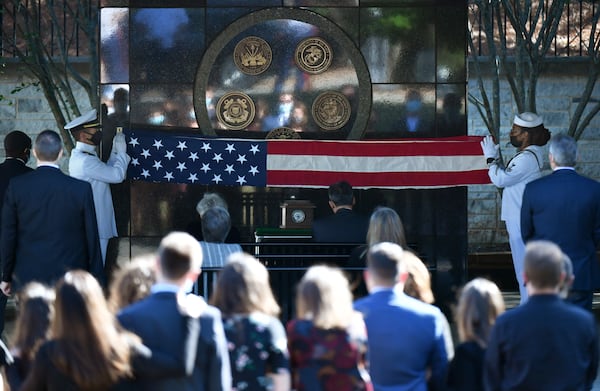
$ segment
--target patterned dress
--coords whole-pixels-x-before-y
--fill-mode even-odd
[[[287,327],[288,339],[288,345],[290,353],[294,385],[298,391],[369,391],[373,389],[364,364],[364,358],[366,350],[366,331],[362,318],[358,318],[360,321],[358,325],[352,325],[353,330],[333,329],[326,330],[315,327],[310,320],[291,320]]]
[[[234,315],[223,318],[224,329],[228,343],[232,375],[233,390],[240,391],[269,390],[272,382],[266,374],[277,373],[281,370],[289,371],[289,360],[285,330],[280,321],[274,317],[258,313],[253,313],[246,315]]]

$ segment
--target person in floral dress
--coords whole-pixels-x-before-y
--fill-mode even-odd
[[[299,284],[297,292],[297,318],[289,322],[287,327],[288,345],[290,353],[294,388],[299,391],[371,391],[372,387],[369,376],[365,368],[365,359],[367,342],[366,329],[362,316],[353,310],[351,293],[348,281],[339,269],[326,266],[312,266],[306,273]]]
[[[210,302],[221,310],[224,329],[228,343],[234,391],[290,391],[289,359],[285,329],[277,316],[280,310],[270,288],[268,271],[258,260],[247,254],[241,252],[230,255],[219,275],[215,290]]]

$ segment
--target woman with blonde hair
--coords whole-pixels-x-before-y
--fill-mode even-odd
[[[220,271],[211,303],[222,311],[224,329],[228,343],[234,389],[288,391],[290,387],[289,359],[285,329],[277,317],[280,311],[270,287],[268,270],[256,258],[244,253],[234,253],[228,257],[223,269]]]
[[[456,349],[454,358],[450,363],[448,375],[448,384],[449,390],[457,391],[464,390],[483,390],[483,359],[489,336],[496,319],[505,309],[504,301],[500,291],[496,284],[484,278],[475,278],[464,286],[459,298],[456,314],[456,321],[460,343]]]
[[[29,374],[20,390],[63,390],[67,389],[88,390],[109,390],[120,381],[132,375],[130,359],[139,341],[135,336],[120,329],[115,318],[108,308],[101,288],[96,279],[87,272],[79,270],[66,273],[56,286],[55,314],[51,327],[51,338],[39,348]]]
[[[297,288],[297,317],[288,324],[287,330],[294,384],[298,391],[318,390],[331,391],[355,391],[372,389],[369,376],[365,368],[365,358],[367,346],[366,329],[362,316],[353,310],[351,294],[348,281],[339,269],[327,266],[312,266],[304,275]]]

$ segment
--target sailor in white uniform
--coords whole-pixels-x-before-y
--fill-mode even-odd
[[[506,227],[508,233],[514,268],[520,291],[521,304],[527,300],[527,293],[524,282],[523,271],[523,264],[525,252],[525,246],[521,237],[520,214],[524,189],[527,183],[542,176],[542,172],[544,151],[543,147],[550,138],[550,132],[543,125],[543,118],[535,113],[525,112],[515,116],[510,134],[510,143],[517,148],[517,154],[504,166],[499,163],[499,145],[495,144],[491,136],[485,137],[481,143],[482,149],[487,161],[489,169],[488,174],[492,183],[503,190],[502,195],[501,220],[505,221]]]
[[[93,109],[65,125],[65,129],[71,131],[76,141],[76,147],[72,150],[69,162],[69,172],[71,176],[89,182],[92,188],[103,262],[106,260],[106,252],[109,239],[118,236],[111,193],[109,183],[120,183],[125,179],[127,169],[130,159],[126,152],[126,141],[123,133],[117,133],[113,139],[112,151],[109,160],[105,163],[98,158],[96,147],[102,142],[102,133],[96,110]]]

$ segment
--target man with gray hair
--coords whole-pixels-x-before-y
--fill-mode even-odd
[[[521,212],[521,228],[523,240],[527,242],[533,240],[548,240],[556,243],[571,260],[573,265],[574,281],[567,300],[591,311],[592,306],[593,290],[600,287],[600,269],[596,252],[600,239],[600,183],[594,180],[577,174],[574,168],[577,158],[577,145],[574,138],[560,134],[551,138],[549,150],[549,161],[553,170],[552,174],[529,183],[525,188]]]
[[[529,295],[527,303],[504,313],[497,318],[491,333],[484,360],[484,385],[486,391],[523,390],[590,390],[597,375],[599,355],[597,327],[594,316],[589,312],[563,301],[559,296],[559,290],[564,279],[564,254],[556,244],[548,241],[532,241],[527,244],[524,265],[525,280]]]
[[[230,254],[242,251],[241,245],[232,243],[225,243],[225,240],[230,230],[231,226],[230,216],[227,210],[219,206],[215,206],[206,210],[202,217],[202,230],[204,240],[199,242],[202,248],[204,259],[204,267],[223,267],[226,259]]]

